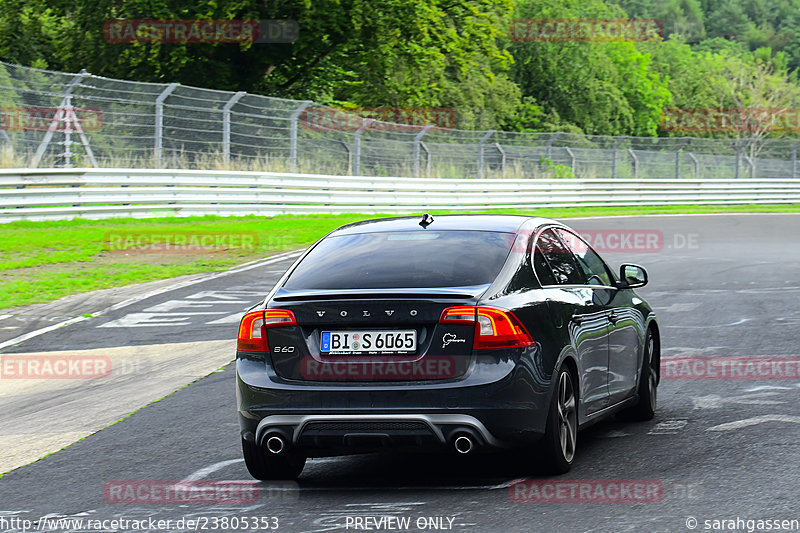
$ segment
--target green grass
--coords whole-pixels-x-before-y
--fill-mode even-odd
[[[224,270],[236,265],[284,251],[308,246],[329,231],[349,222],[388,215],[341,214],[263,217],[204,217],[140,219],[113,219],[98,221],[80,220],[45,222],[14,222],[0,225],[0,309],[51,301],[67,295],[190,274]],[[800,212],[800,204],[784,205],[613,207],[546,208],[526,211],[514,210],[490,211],[497,213],[530,214],[552,218],[623,215],[765,212]],[[135,245],[121,246],[119,241],[109,242],[110,235],[123,234],[136,236],[210,234],[251,239],[253,246],[225,246],[208,251],[174,248],[147,252]]]

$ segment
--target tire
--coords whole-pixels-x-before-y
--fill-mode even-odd
[[[577,396],[575,390],[573,375],[566,366],[562,366],[557,375],[556,389],[548,413],[545,434],[541,443],[541,447],[545,462],[544,466],[549,473],[556,474],[562,474],[567,472],[571,469],[575,455],[577,440]]]
[[[266,448],[242,439],[243,457],[247,468],[252,477],[259,480],[295,480],[303,470],[306,460],[306,456],[289,451],[285,451],[279,455],[271,454]]]
[[[645,351],[641,370],[638,391],[637,389],[639,399],[637,403],[629,409],[627,413],[634,420],[645,421],[654,419],[657,403],[657,389],[659,378],[658,358],[654,356],[655,354],[655,341],[652,331],[648,329],[646,335],[644,349]]]

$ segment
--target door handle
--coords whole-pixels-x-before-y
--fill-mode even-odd
[[[616,313],[612,312],[608,315],[608,319],[612,324],[616,324],[619,319],[619,317]]]
[[[577,325],[579,325],[582,323],[583,319],[583,317],[579,315],[573,315],[571,318],[571,322]]]

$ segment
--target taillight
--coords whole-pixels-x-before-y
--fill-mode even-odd
[[[291,326],[296,325],[296,320],[293,311],[277,309],[268,309],[249,312],[242,319],[240,323],[237,346],[237,350],[245,351],[264,352],[269,352],[266,333],[266,329],[274,327]]]
[[[462,324],[475,323],[474,349],[490,349],[515,348],[535,346],[535,343],[519,319],[511,312],[495,308],[482,306],[458,306],[446,308],[442,313],[439,323],[457,323]]]
[[[455,307],[451,307],[444,309],[440,318],[440,323],[474,323],[476,320],[476,306],[457,306]]]

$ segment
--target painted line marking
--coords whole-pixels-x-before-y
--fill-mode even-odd
[[[107,322],[96,327],[101,328],[115,328],[120,327],[124,328],[139,327],[166,327],[179,325],[184,326],[191,325],[191,321],[186,317],[195,316],[220,315],[227,314],[224,312],[214,312],[209,311],[205,312],[160,313],[130,313],[119,319]]]
[[[238,459],[234,459],[218,462],[198,470],[194,472],[180,482],[181,483],[197,481],[205,478],[209,475],[230,465],[244,462],[244,459],[240,458]]]
[[[426,489],[439,490],[493,490],[506,489],[516,483],[526,481],[526,478],[518,478],[497,484],[485,485],[455,486],[423,486],[391,487],[392,490],[422,490]],[[245,461],[241,458],[218,462],[202,468],[194,472],[176,484],[179,485],[183,483],[197,481],[203,479],[216,472],[228,466],[244,462]],[[331,490],[331,487],[304,487],[288,485],[279,489],[289,491],[318,491]],[[335,490],[373,490],[386,489],[386,487],[336,487]],[[336,461],[342,458],[329,458],[311,459],[312,464],[316,463]],[[356,505],[371,505],[369,504],[353,504]]]
[[[674,419],[670,420],[666,420],[657,424],[648,431],[648,435],[661,435],[676,434],[688,424],[688,420],[684,419]]]
[[[212,308],[216,305],[229,305],[233,304],[238,307],[245,304],[250,303],[246,300],[238,300],[232,301],[228,300],[206,301],[197,301],[178,299],[180,300],[170,300],[144,309],[143,312],[158,313],[170,313],[180,309],[205,309]]]
[[[766,385],[757,386],[747,389],[745,389],[744,392],[755,392],[769,390],[793,390],[793,388],[784,386]],[[800,388],[800,382],[795,386]]]
[[[0,343],[0,349],[15,345],[59,328],[100,316],[111,311],[117,310],[158,295],[215,279],[249,270],[288,259],[299,257],[304,251],[296,251],[277,255],[262,261],[258,261],[223,272],[216,273],[179,283],[143,294],[118,303],[96,312],[87,317],[83,316],[71,318],[56,324],[30,332]]]
[[[736,421],[713,426],[707,429],[707,431],[730,431],[769,422],[780,422],[800,424],[800,416],[773,414],[763,415]]]
[[[205,323],[208,325],[233,324],[235,323],[237,324],[241,321],[244,311],[235,313],[226,317],[207,322]]]
[[[724,407],[726,403],[734,403],[750,405],[777,405],[787,403],[779,400],[762,399],[765,397],[780,395],[776,392],[763,392],[759,391],[758,393],[728,397],[725,397],[715,394],[691,398],[695,409],[715,409]]]
[[[618,438],[630,436],[631,434],[624,431],[618,430],[611,430],[607,432],[596,436],[599,438]]]

